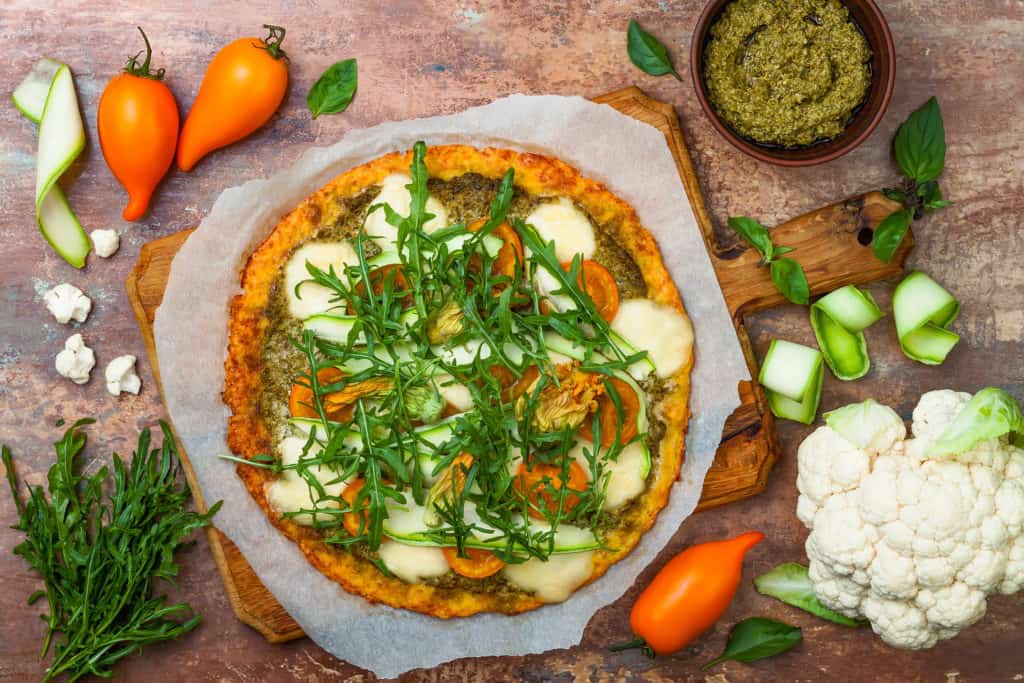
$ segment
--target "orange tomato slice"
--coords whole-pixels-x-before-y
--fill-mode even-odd
[[[342,520],[343,526],[350,535],[357,536],[366,532],[369,523],[367,511],[364,506],[363,510],[344,513]],[[342,498],[347,502],[350,507],[354,507],[356,499],[359,493],[365,485],[365,480],[361,478],[354,478],[346,487],[342,493]]]
[[[618,287],[613,276],[607,268],[593,260],[582,261],[577,283],[592,299],[598,312],[605,321],[611,322],[618,310],[620,301],[620,296]],[[562,263],[563,268],[567,271],[571,268],[571,262]]]
[[[319,417],[314,405],[314,398],[312,389],[304,378],[292,385],[289,400],[289,413],[293,417],[315,418]],[[329,401],[329,396],[323,401],[325,413],[330,420],[338,422],[346,422],[351,420],[353,412],[352,404],[341,405]],[[323,367],[317,373],[318,384],[322,386],[336,383],[344,377],[344,373],[336,367]]]
[[[514,278],[516,271],[516,263],[524,263],[524,253],[521,240],[515,230],[508,223],[503,222],[489,234],[502,240],[503,243],[492,265],[492,275],[503,275]],[[467,229],[472,232],[476,232],[483,228],[487,221],[486,219],[478,219],[467,225]]]
[[[619,436],[621,444],[626,444],[638,434],[639,398],[633,388],[623,380],[613,377],[605,379],[613,386],[619,397],[622,410],[622,420],[621,431]],[[616,429],[619,417],[614,402],[607,391],[598,401],[598,412],[601,428],[601,445],[606,448],[612,446],[616,439]],[[591,418],[586,418],[579,429],[580,435],[593,443],[594,438]]]
[[[491,551],[473,548],[465,548],[466,557],[460,557],[455,547],[446,547],[442,550],[449,565],[454,572],[462,576],[472,579],[482,579],[493,575],[502,569],[505,565],[504,561],[499,558]]]
[[[584,491],[587,487],[587,477],[585,472],[577,462],[573,461],[570,465],[568,483],[562,480],[562,468],[556,465],[537,462],[525,462],[520,464],[513,482],[513,486],[519,494],[525,497],[532,504],[528,514],[538,519],[545,519],[539,508],[547,509],[551,514],[558,510],[558,499],[555,493],[549,490],[549,485],[557,492],[564,485],[574,491]],[[563,506],[563,512],[568,513],[579,504],[579,497],[574,494],[567,494]]]
[[[386,284],[391,281],[391,292],[408,292],[401,300],[402,307],[413,306],[414,298],[410,290],[409,282],[405,275],[401,264],[389,264],[375,269],[369,272],[369,277],[373,294],[379,296],[384,292]],[[361,281],[355,287],[355,293],[361,297],[366,297],[366,283]]]

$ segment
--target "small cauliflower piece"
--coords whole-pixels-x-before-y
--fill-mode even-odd
[[[122,355],[109,362],[105,370],[106,389],[111,395],[117,396],[125,392],[137,395],[141,387],[141,381],[135,371],[136,356],[131,355]]]
[[[84,384],[89,381],[90,373],[95,365],[95,357],[92,349],[85,345],[82,334],[74,334],[66,340],[63,350],[58,353],[55,362],[56,369],[60,375],[69,379],[76,384]]]
[[[925,457],[930,445],[939,440],[972,398],[968,393],[937,391],[925,394],[913,412],[913,438],[909,438],[896,413],[871,401],[841,409],[826,416],[828,424],[808,436],[798,449],[798,516],[811,531],[806,541],[810,577],[821,603],[854,619],[867,618],[878,635],[891,646],[914,649],[927,648],[954,636],[984,616],[988,594],[1018,592],[1024,585],[1024,451],[1010,445],[1006,436],[981,440],[966,452],[934,458]]]
[[[92,308],[92,301],[80,289],[68,283],[62,283],[49,290],[44,296],[44,301],[49,311],[59,323],[66,324],[73,320],[77,322],[85,322]]]
[[[119,237],[116,231],[112,229],[97,229],[90,232],[90,237],[97,255],[103,258],[108,258],[114,254],[119,248]]]

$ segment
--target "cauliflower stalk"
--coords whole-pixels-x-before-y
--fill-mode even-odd
[[[1010,433],[1024,431],[1024,419],[1016,402],[1002,390],[986,389],[976,396],[947,390],[925,393],[913,413],[913,438],[908,438],[902,419],[892,410],[871,400],[826,414],[826,423],[805,439],[798,451],[798,517],[811,531],[805,545],[815,592],[823,604],[851,618],[869,620],[874,631],[891,646],[914,649],[930,648],[940,640],[950,638],[985,616],[987,596],[994,593],[1012,594],[1024,587],[1024,450],[1011,444]]]

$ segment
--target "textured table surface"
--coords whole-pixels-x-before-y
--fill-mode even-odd
[[[997,383],[1024,399],[1024,186],[1024,4],[1019,0],[948,1],[879,0],[895,36],[898,59],[896,94],[881,128],[859,150],[822,168],[783,170],[746,159],[718,137],[700,112],[689,83],[648,77],[631,67],[625,53],[625,26],[632,15],[669,45],[679,71],[686,75],[690,36],[701,1],[479,3],[442,0],[332,3],[148,3],[135,9],[103,0],[40,10],[41,3],[4,0],[0,20],[5,65],[0,70],[0,92],[9,93],[39,55],[50,55],[72,66],[90,139],[86,151],[66,179],[70,199],[87,229],[114,227],[121,233],[121,250],[110,261],[93,258],[87,270],[77,273],[45,247],[32,222],[35,129],[3,99],[0,116],[0,439],[13,447],[20,476],[39,484],[52,461],[57,419],[96,416],[86,460],[91,472],[111,451],[130,452],[136,432],[164,415],[122,285],[144,241],[196,224],[223,189],[290,164],[306,147],[334,142],[348,130],[390,120],[451,112],[514,92],[595,95],[633,83],[677,107],[714,219],[721,225],[729,214],[756,215],[769,224],[895,180],[888,144],[899,122],[933,93],[942,101],[950,150],[942,186],[956,205],[916,226],[918,245],[910,263],[931,273],[959,297],[965,310],[955,327],[965,339],[941,369],[912,364],[899,353],[889,323],[868,330],[874,367],[867,379],[849,384],[826,382],[824,409],[874,396],[908,416],[920,392],[944,386],[970,390]],[[609,656],[602,647],[628,634],[628,611],[638,587],[594,616],[580,646],[529,657],[456,661],[435,670],[410,672],[406,680],[631,680],[787,681],[808,680],[1011,681],[1024,677],[1024,596],[993,597],[985,620],[930,652],[899,652],[885,646],[869,631],[835,627],[759,597],[747,582],[719,625],[680,654],[652,661],[637,653]],[[104,84],[139,47],[135,25],[143,25],[183,111],[193,99],[206,64],[220,46],[239,36],[259,34],[262,22],[286,25],[292,85],[279,115],[256,135],[203,161],[192,174],[172,173],[158,190],[152,212],[139,224],[121,221],[123,194],[102,160],[95,134],[95,112]],[[202,627],[177,643],[153,648],[119,666],[121,680],[247,681],[373,679],[370,675],[332,657],[307,640],[274,647],[234,618],[204,540],[181,555],[180,593],[206,617]],[[808,430],[787,424],[780,429],[785,454],[763,496],[697,515],[686,522],[641,584],[671,555],[694,542],[761,528],[769,538],[748,556],[747,577],[787,560],[803,560],[805,531],[795,516],[795,447]],[[0,680],[36,680],[44,669],[37,656],[44,625],[24,599],[39,583],[10,549],[18,542],[11,499],[0,492]],[[71,330],[54,322],[40,299],[48,288],[65,280],[78,285],[94,300],[94,311],[81,330],[99,360],[89,385],[76,386],[56,375],[52,360]],[[752,665],[727,664],[705,675],[698,667],[721,650],[730,624],[759,613],[804,626],[806,640],[793,653]],[[347,56],[359,58],[360,90],[348,112],[311,121],[303,96],[324,67]],[[794,306],[759,315],[750,325],[759,353],[774,335],[807,342],[813,339],[804,314]],[[102,367],[122,352],[139,355],[143,394],[113,398],[103,388]],[[885,308],[889,304],[892,282],[870,288]]]

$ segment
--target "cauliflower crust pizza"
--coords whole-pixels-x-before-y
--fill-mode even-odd
[[[241,276],[242,293],[232,299],[224,400],[231,410],[228,441],[239,462],[237,473],[273,523],[299,547],[313,565],[348,591],[369,600],[445,618],[491,611],[513,614],[566,599],[630,552],[665,504],[684,457],[693,333],[655,242],[631,207],[572,167],[549,157],[507,150],[417,144],[411,152],[390,154],[343,173],[287,214],[247,261]]]

